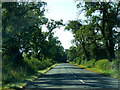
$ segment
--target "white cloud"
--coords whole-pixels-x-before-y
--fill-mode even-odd
[[[64,22],[65,23],[69,20],[75,20],[73,19],[77,18],[76,11],[77,13],[77,8],[75,3],[74,0],[45,0],[47,3],[48,14],[47,11],[45,14],[47,18],[51,19],[58,20],[62,19]],[[55,32],[54,36],[57,36],[60,41],[61,41],[62,45],[65,49],[69,49],[70,46],[72,46],[71,41],[73,38],[73,37],[72,33],[68,31],[64,31],[64,27],[59,28],[61,29],[56,29]]]
[[[55,32],[57,32],[53,35],[59,37],[60,42],[61,40],[62,45],[65,49],[69,49],[70,46],[72,46],[71,41],[71,40],[75,39],[73,38],[73,34],[72,33],[68,31],[64,31],[64,27],[61,27],[61,29],[56,29]]]

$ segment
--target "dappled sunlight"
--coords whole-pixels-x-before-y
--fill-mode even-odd
[[[32,87],[36,87],[36,86],[40,88],[63,88],[61,87],[68,88],[66,87],[71,88],[73,88],[71,87],[76,88],[118,88],[118,81],[115,79],[108,77],[107,77],[103,75],[92,72],[85,70],[84,70],[73,65],[63,63],[63,64],[58,65],[51,70],[49,71],[44,75],[40,77],[36,80],[33,82],[29,84],[28,85],[26,88]],[[83,82],[80,81],[82,80]]]
[[[120,2],[84,2],[86,1],[81,2],[78,0],[43,0],[39,2],[2,2],[1,6],[2,18],[2,29],[0,30],[0,34],[2,34],[2,43],[0,43],[3,46],[0,49],[0,58],[2,58],[2,64],[0,61],[0,75],[2,71],[2,87],[0,86],[0,88],[10,88],[16,89],[25,87],[26,88],[118,88],[118,79],[120,78],[118,74],[120,69],[118,64],[120,61],[120,47],[119,43],[120,39],[120,35],[119,31],[120,25],[120,18],[119,16],[120,12],[119,5],[120,7]],[[0,84],[1,85],[1,80]]]

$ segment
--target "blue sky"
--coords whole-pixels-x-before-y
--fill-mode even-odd
[[[50,19],[58,20],[63,19],[64,23],[65,23],[69,20],[75,20],[77,17],[77,13],[76,15],[77,10],[76,5],[74,1],[75,0],[45,0],[47,3],[47,7],[46,7],[48,10],[48,12],[46,12],[46,17],[48,17]],[[61,29],[55,29],[54,32],[55,32],[54,36],[57,36],[61,42],[63,47],[66,49],[70,49],[69,48],[72,44],[71,45],[71,40],[74,39],[72,33],[69,31],[64,31],[64,27],[59,28]]]

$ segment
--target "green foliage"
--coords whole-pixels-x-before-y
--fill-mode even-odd
[[[88,68],[86,69],[94,72],[101,73],[105,75],[110,76],[114,78],[119,78],[120,80],[119,76],[120,72],[118,61],[119,63],[120,59],[115,59],[111,61],[113,62],[111,62],[107,59],[96,60],[95,59],[91,60],[88,60],[90,61],[84,60],[85,61],[82,60],[81,64],[78,64],[78,61],[76,61],[76,63],[73,61],[68,63],[80,65],[81,66],[85,68]]]
[[[76,64],[80,65],[81,62],[79,58],[77,58],[79,57],[75,58]]]
[[[31,59],[29,59],[26,57],[24,57],[24,61],[29,67],[30,65],[32,69],[36,72],[38,69],[39,71],[40,65],[41,67],[42,62],[35,58],[31,57]]]
[[[87,64],[88,68],[93,67],[94,67],[95,61],[95,59],[88,61]]]
[[[42,70],[47,68],[48,67],[49,67],[54,64],[56,63],[50,59],[48,59],[41,61],[33,57],[31,57],[31,59],[26,58],[28,57],[24,57],[24,59],[22,63],[22,65],[20,65],[16,64],[19,65],[15,67],[13,64],[13,62],[9,61],[6,57],[2,58],[4,59],[3,64],[3,78],[2,76],[3,85],[10,83],[14,83],[24,80],[24,78],[28,76],[28,75],[32,75],[36,73],[37,73],[38,70]]]
[[[95,67],[101,69],[109,70],[110,69],[109,65],[110,67],[110,63],[108,59],[101,59],[103,60],[99,60],[95,62]]]
[[[73,30],[71,31],[75,34],[79,29],[81,25],[82,26],[83,25],[79,23],[81,22],[77,21],[73,20],[75,21],[69,21],[68,25],[65,27],[65,30]]]
[[[34,74],[39,70],[45,69],[45,68],[49,67],[57,62],[65,62],[66,58],[66,55],[60,41],[59,42],[58,38],[53,36],[54,34],[53,30],[57,28],[59,28],[64,25],[62,20],[58,21],[53,20],[46,18],[44,14],[45,10],[46,3],[41,1],[42,2],[3,2],[2,7],[2,40],[2,48],[3,48],[2,52],[3,58],[2,57],[3,71],[3,85],[10,83],[22,81],[23,79],[29,75],[33,75]],[[45,33],[42,29],[43,24],[47,29],[47,30]]]
[[[53,64],[51,59],[45,59],[47,60],[43,60],[41,65],[40,68],[40,69],[44,69],[52,65]]]
[[[82,3],[78,1],[75,2],[77,2],[77,6],[78,10],[80,9],[80,11],[78,11],[79,15],[83,10],[85,13],[85,17],[86,15],[87,19],[83,21],[86,23],[81,23],[83,22],[80,20],[69,21],[65,28],[65,30],[72,31],[74,38],[73,42],[76,46],[75,45],[76,52],[72,51],[71,52],[71,47],[68,53],[68,59],[75,62],[75,60],[74,59],[78,57],[81,58],[82,62],[81,60],[82,64],[85,60],[89,60],[88,61],[93,59],[97,60],[102,59],[108,59],[111,63],[112,61],[112,60],[116,58],[115,56],[115,52],[119,49],[115,49],[115,46],[117,46],[119,33],[114,29],[117,27],[119,27],[118,22],[115,21],[118,21],[119,11],[120,11],[119,8],[120,2],[84,2]]]
[[[95,59],[91,60],[88,61],[86,60],[83,61],[82,59],[82,62],[78,65],[84,65],[89,68],[94,67],[95,61],[96,63]]]
[[[52,61],[52,59],[48,59],[44,60],[41,61],[31,56],[31,59],[29,59],[26,57],[24,58],[26,59],[24,59],[27,65],[31,66],[31,68],[37,72],[39,70],[41,70],[51,66],[51,65],[55,64],[55,61]]]
[[[41,1],[42,2],[33,3],[35,2],[25,3],[21,3],[13,2],[15,3],[9,2],[5,2],[4,1],[2,11],[3,9],[2,16],[3,16],[2,21],[3,25],[2,29],[3,39],[3,55],[7,55],[9,56],[11,61],[19,62],[23,58],[22,54],[24,53],[27,54],[28,59],[32,55],[39,59],[40,60],[48,58],[53,59],[55,60],[57,56],[55,54],[59,48],[59,52],[60,51],[58,56],[63,56],[64,50],[63,52],[64,48],[61,45],[60,41],[56,39],[58,39],[58,38],[53,36],[53,31],[55,28],[59,28],[63,25],[62,20],[58,21],[52,20],[45,17],[44,15],[46,3]],[[44,25],[48,30],[47,32],[43,32],[42,29],[42,25]],[[13,8],[15,9],[12,9]],[[11,17],[13,18],[10,18]],[[16,22],[17,21],[19,22]]]
[[[68,50],[67,56],[70,61],[72,61],[76,58],[77,54],[75,54],[76,52],[76,47],[72,46],[71,45],[70,50]]]
[[[27,72],[28,73],[27,71],[26,73],[26,68],[24,67],[19,67],[13,68],[11,64],[7,64],[3,62],[2,71],[3,69],[2,76],[2,83],[3,85],[13,82],[14,84],[17,80],[17,82],[21,81],[25,76]],[[8,63],[12,63],[10,62],[8,61]],[[33,71],[33,73],[34,73],[34,72]]]
[[[110,69],[115,70],[119,70],[120,69],[119,66],[120,59],[115,59],[111,62]]]
[[[83,64],[86,65],[87,65],[87,61],[88,63],[87,59],[85,59]]]
[[[77,60],[78,59],[74,59],[73,62],[75,64]]]
[[[71,61],[69,60],[65,61],[68,63]]]

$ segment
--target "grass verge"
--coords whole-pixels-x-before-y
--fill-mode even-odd
[[[118,76],[118,72],[117,71],[105,70],[93,67],[89,67],[85,65],[79,65],[71,62],[68,64],[72,64],[85,70],[86,70],[100,74],[102,74],[106,76],[113,77],[111,78],[119,79],[120,81],[120,77]]]
[[[21,82],[8,84],[2,87],[2,90],[6,90],[7,89],[8,90],[10,88],[16,89],[17,88],[21,88],[25,87],[28,83],[33,81],[39,77],[37,76],[40,76],[44,74],[51,69],[57,65],[58,63],[55,64],[45,69],[41,70],[40,70],[35,74],[27,77]],[[1,86],[0,88],[1,90]]]

